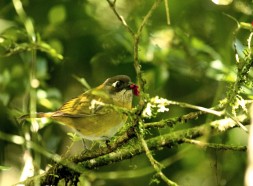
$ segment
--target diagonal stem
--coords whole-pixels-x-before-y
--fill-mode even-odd
[[[177,184],[169,179],[165,176],[161,169],[162,169],[162,165],[157,161],[156,161],[152,155],[152,154],[144,138],[143,137],[143,124],[140,120],[139,122],[139,131],[136,131],[137,136],[140,141],[145,152],[147,157],[149,160],[151,164],[157,173],[157,174],[167,185],[172,186],[177,186]]]

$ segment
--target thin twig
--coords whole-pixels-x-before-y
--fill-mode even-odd
[[[214,110],[211,108],[207,108],[203,107],[190,104],[182,102],[173,101],[169,101],[169,104],[173,105],[177,105],[181,107],[194,109],[197,110],[202,111],[206,113],[212,114],[220,117],[220,116],[224,115],[224,111],[218,111]]]
[[[145,91],[144,88],[145,84],[145,80],[143,79],[141,70],[141,66],[139,62],[139,43],[142,31],[144,27],[145,26],[152,15],[154,11],[158,6],[161,1],[162,0],[155,0],[155,1],[152,6],[148,12],[144,17],[138,29],[136,34],[134,36],[134,64],[135,70],[137,74],[138,81],[140,85],[140,89],[141,91]],[[140,102],[142,105],[141,101],[142,101],[140,98]]]
[[[203,148],[210,148],[218,150],[225,150],[242,151],[247,151],[247,146],[230,145],[222,144],[207,143],[192,139],[188,139],[184,138],[186,139],[181,139],[186,143],[194,144],[196,145]]]
[[[169,9],[168,0],[164,0],[165,6],[166,16],[167,20],[167,24],[170,25],[171,21],[170,23],[170,16]]]
[[[134,32],[128,25],[123,16],[118,13],[116,9],[116,0],[115,0],[112,2],[109,0],[107,0],[108,3],[116,16],[123,25],[128,31],[132,36],[133,38],[135,34]]]
[[[154,11],[158,6],[160,2],[160,0],[156,0],[148,12],[143,19],[135,35],[134,40],[134,65],[137,75],[138,81],[140,85],[140,90],[145,91],[144,87],[145,85],[145,81],[142,76],[141,67],[140,63],[139,62],[139,43],[142,31],[144,27],[147,23]],[[144,128],[142,123],[141,118],[138,118],[139,127],[140,131],[137,131],[137,135],[148,158],[150,162],[160,178],[168,185],[177,185],[177,184],[166,177],[161,170],[162,168],[159,163],[154,159],[144,138],[143,137],[143,132]],[[141,97],[140,102],[140,109],[141,111],[144,107],[144,99],[145,98]]]
[[[135,37],[139,38],[145,25],[146,25],[148,21],[152,15],[154,11],[158,6],[161,1],[162,0],[155,0],[155,1],[150,9],[143,19],[139,27],[135,36]]]
[[[149,160],[151,164],[155,170],[157,174],[167,185],[176,186],[177,184],[166,177],[163,173],[161,169],[163,168],[161,164],[157,161],[156,161],[151,153],[151,151],[150,151],[148,146],[147,143],[143,137],[143,124],[140,120],[139,125],[139,131],[136,131],[137,136],[140,141],[145,152],[147,157]]]
[[[149,175],[155,173],[155,170],[150,166],[146,166],[144,167],[135,169],[125,170],[118,170],[107,172],[96,172],[96,175],[97,179],[104,179],[111,180],[120,179],[124,179],[135,178]],[[174,155],[170,156],[163,160],[161,162],[164,168],[168,167],[174,163],[178,161],[184,157],[186,152],[188,152],[190,148],[185,148],[183,149]]]
[[[242,129],[247,133],[249,133],[248,129],[240,122],[238,118],[233,116],[227,112],[226,111],[226,115],[230,118]]]
[[[190,120],[196,119],[200,116],[204,114],[206,112],[200,111],[196,111],[198,112],[191,112],[187,114],[177,117],[166,119],[160,120],[160,121],[145,123],[144,126],[146,128],[157,127],[155,128],[172,127],[177,123],[185,123]]]

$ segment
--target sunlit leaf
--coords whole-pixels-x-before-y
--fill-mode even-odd
[[[7,29],[15,25],[15,23],[11,21],[3,19],[0,19],[0,34]]]
[[[0,170],[4,171],[7,170],[8,170],[12,167],[4,166],[0,166]]]
[[[52,7],[49,13],[48,18],[49,16],[49,21],[53,24],[58,24],[64,22],[66,18],[66,11],[64,6],[62,5],[58,5],[53,7]]]
[[[56,59],[61,60],[63,59],[63,56],[61,54],[57,53],[58,52],[47,43],[45,42],[40,42],[38,46],[38,50],[39,48],[40,50],[45,52],[51,56]]]
[[[232,0],[212,0],[212,2],[218,5],[228,5],[232,3],[234,1]]]
[[[86,88],[84,89],[91,89],[90,85],[88,83],[85,78],[81,78],[75,75],[72,76]]]

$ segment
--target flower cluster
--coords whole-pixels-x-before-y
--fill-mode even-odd
[[[142,116],[145,118],[149,118],[153,117],[158,113],[164,112],[168,112],[169,110],[169,108],[165,107],[169,105],[169,101],[168,100],[163,98],[159,98],[158,96],[155,97],[151,98],[149,102],[147,104],[145,108],[142,113]]]

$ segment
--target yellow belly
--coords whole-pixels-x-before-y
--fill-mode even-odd
[[[91,140],[104,140],[110,138],[115,135],[118,131],[125,123],[127,119],[127,116],[119,113],[115,111],[112,112],[107,114],[96,115],[92,116],[76,117],[70,117],[60,116],[52,117],[52,119],[72,127],[81,133],[82,137]]]

